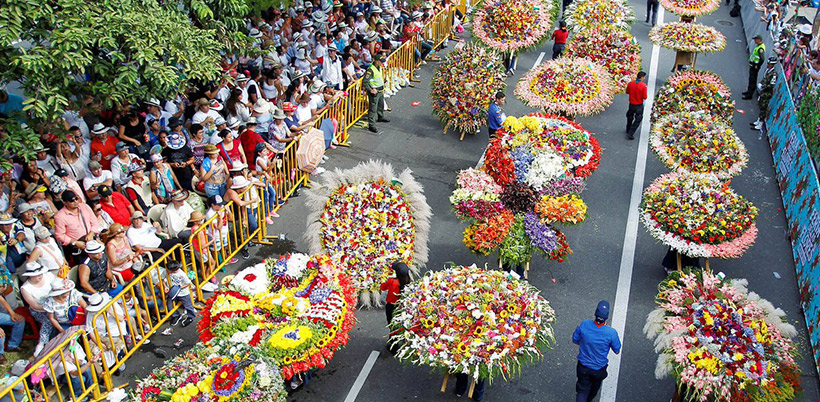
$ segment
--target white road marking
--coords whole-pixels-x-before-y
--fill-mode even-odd
[[[545,55],[545,52],[540,52],[540,54],[532,68],[533,69],[539,65],[542,61]]]
[[[354,402],[364,384],[369,373],[373,367],[380,353],[377,351],[372,351],[355,381],[351,389],[345,398],[344,402]]]
[[[626,344],[625,327],[632,280],[637,234],[639,224],[638,219],[639,207],[642,195],[648,149],[649,132],[651,125],[650,117],[652,104],[654,100],[655,86],[660,48],[653,44],[647,83],[647,96],[641,128],[635,171],[633,178],[629,209],[621,260],[615,301],[612,311],[612,327],[617,330],[624,346],[621,353],[628,347]],[[610,352],[609,360],[608,375],[602,386],[600,402],[615,402],[621,363],[621,354],[616,355]],[[657,24],[663,24],[664,10],[660,7]]]

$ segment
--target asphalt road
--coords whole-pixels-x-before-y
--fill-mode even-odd
[[[540,363],[523,370],[521,377],[488,385],[485,401],[573,401],[577,347],[571,343],[571,335],[580,320],[591,318],[598,300],[615,300],[639,141],[627,141],[624,132],[627,96],[619,95],[605,113],[577,120],[597,137],[604,149],[600,169],[589,178],[583,197],[589,208],[589,216],[583,224],[563,229],[575,253],[561,264],[536,257],[530,271],[530,282],[541,290],[557,313],[556,344]],[[806,329],[800,308],[791,250],[784,231],[785,221],[767,140],[747,127],[757,115],[756,103],[739,99],[746,82],[746,49],[740,19],[730,17],[726,6],[697,22],[717,27],[727,36],[728,45],[722,53],[699,55],[697,67],[719,73],[733,91],[738,106],[733,125],[750,152],[749,166],[731,182],[736,191],[751,200],[761,210],[758,222],[760,233],[756,243],[741,259],[712,261],[712,268],[734,278],[748,278],[749,288],[784,310],[801,332],[796,341],[802,354],[804,401],[819,400],[817,375],[806,338]],[[465,225],[452,214],[448,200],[458,171],[475,165],[487,143],[486,133],[459,141],[455,133],[442,134],[443,126],[430,111],[429,83],[436,64],[431,63],[420,71],[422,82],[386,100],[393,110],[388,116],[393,122],[379,125],[383,133],[376,135],[359,129],[351,132],[351,147],[331,150],[325,168],[348,168],[368,159],[379,159],[391,163],[397,171],[409,166],[422,184],[434,215],[431,226],[429,270],[441,269],[445,262],[495,264],[468,252],[461,239]],[[347,347],[339,351],[327,368],[318,371],[309,386],[291,396],[290,401],[344,401],[373,350],[379,354],[357,397],[358,401],[390,401],[407,400],[440,401],[455,400],[451,384],[446,395],[439,392],[443,376],[424,367],[402,365],[387,354],[384,310],[363,310],[356,313],[358,321]],[[616,401],[666,402],[670,399],[675,385],[671,379],[657,380],[653,376],[657,354],[642,332],[646,316],[653,309],[657,286],[664,276],[660,262],[666,250],[639,226],[628,302]],[[283,207],[271,233],[287,233],[287,240],[274,247],[255,248],[250,263],[279,252],[308,249],[302,238],[306,225],[307,210],[302,197],[296,197]],[[532,111],[512,96],[514,84],[533,65],[542,51],[549,60],[552,43],[548,43],[519,56],[518,72],[508,79],[507,115],[520,116]],[[648,72],[653,45],[646,39],[650,26],[643,22],[645,3],[632,0],[638,19],[631,31],[642,46],[643,68]],[[145,373],[161,362],[147,353],[131,360],[125,382]],[[167,347],[178,338],[184,338],[189,346],[197,340],[194,327],[175,328],[172,337],[154,336],[153,345]],[[656,87],[662,86],[672,67],[674,52],[660,49]],[[647,159],[644,186],[668,170],[650,153]],[[411,107],[412,101],[422,101],[419,107]]]

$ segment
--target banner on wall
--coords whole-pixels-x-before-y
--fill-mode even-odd
[[[797,120],[797,111],[789,89],[789,81],[780,66],[778,66],[778,77],[766,122],[769,140],[775,164],[775,169],[785,209],[792,246],[801,300],[812,346],[815,363],[820,369],[820,297],[817,292],[820,285],[820,188],[816,169],[812,161],[807,144]]]

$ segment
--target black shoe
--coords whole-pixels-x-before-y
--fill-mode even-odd
[[[742,98],[744,100],[748,100],[752,99],[752,95],[743,95]]]
[[[187,317],[181,324],[182,327],[186,327],[193,323],[193,319],[191,317]]]
[[[246,248],[242,250],[242,258],[246,260],[250,258],[250,255],[247,249],[248,248]]]
[[[368,127],[368,129],[370,132],[377,133],[379,132],[377,128],[375,127]]]
[[[390,120],[385,118],[381,118],[376,121],[378,122],[386,122],[384,123],[390,122]]]
[[[627,138],[630,140],[634,140],[635,139],[633,135],[629,134]]]

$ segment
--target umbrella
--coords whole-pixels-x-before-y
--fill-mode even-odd
[[[51,338],[47,344],[43,348],[41,352],[35,357],[35,361],[38,361],[54,350],[62,343],[66,340],[75,336],[78,331],[85,329],[85,326],[71,326],[63,332]],[[60,358],[60,353],[55,353],[51,358],[52,364],[57,365]],[[67,354],[66,356],[67,360],[69,357]]]
[[[307,134],[303,135],[299,141],[299,144],[296,152],[298,168],[303,171],[308,172],[312,172],[320,163],[325,150],[325,143],[323,131],[314,128],[310,128]]]

